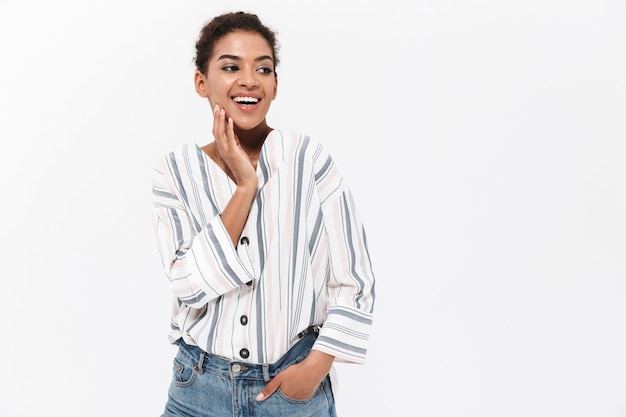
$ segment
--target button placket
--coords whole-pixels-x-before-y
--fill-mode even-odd
[[[244,346],[251,346],[247,326],[250,321],[248,313],[252,310],[252,297],[254,290],[254,278],[246,283],[246,287],[241,288],[241,297],[236,313],[239,317],[239,321],[241,326],[237,331],[238,335],[235,335],[235,344],[240,346],[239,355],[243,360],[247,360],[251,355],[250,350]],[[239,241],[237,252],[242,263],[248,270],[251,276],[254,276],[254,264],[251,256],[250,243],[250,238],[247,236],[242,236]]]

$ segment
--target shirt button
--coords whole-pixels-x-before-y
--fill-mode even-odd
[[[249,351],[246,349],[244,348],[240,350],[240,356],[244,359],[248,358],[249,356]]]
[[[248,321],[248,317],[246,315],[242,315],[240,318],[240,323],[245,326],[246,324],[247,326]]]
[[[240,243],[241,245],[245,245],[249,244],[249,239],[245,236],[241,238]]]
[[[245,284],[248,286],[252,286],[253,285],[253,281],[250,281]]]

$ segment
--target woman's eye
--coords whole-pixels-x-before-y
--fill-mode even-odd
[[[272,68],[266,67],[262,67],[257,69],[258,72],[264,74],[269,74],[273,73],[273,72]]]
[[[226,65],[228,66],[224,66],[222,69],[225,71],[231,72],[239,70],[237,69],[239,68],[235,65]]]

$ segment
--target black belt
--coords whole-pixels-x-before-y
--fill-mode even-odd
[[[314,332],[317,333],[319,332],[320,327],[323,327],[320,325],[313,325],[308,327],[297,335],[299,339],[301,339],[310,333]]]

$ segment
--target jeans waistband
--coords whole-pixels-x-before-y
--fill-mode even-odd
[[[209,371],[213,373],[228,374],[233,378],[263,379],[267,382],[277,374],[292,364],[302,361],[309,353],[318,335],[319,330],[319,326],[311,326],[297,335],[300,339],[289,351],[273,364],[258,364],[241,361],[231,360],[205,352],[197,346],[189,345],[185,343],[181,338],[179,341],[179,348],[180,352],[192,360],[195,365],[196,372],[201,373],[205,371]]]

